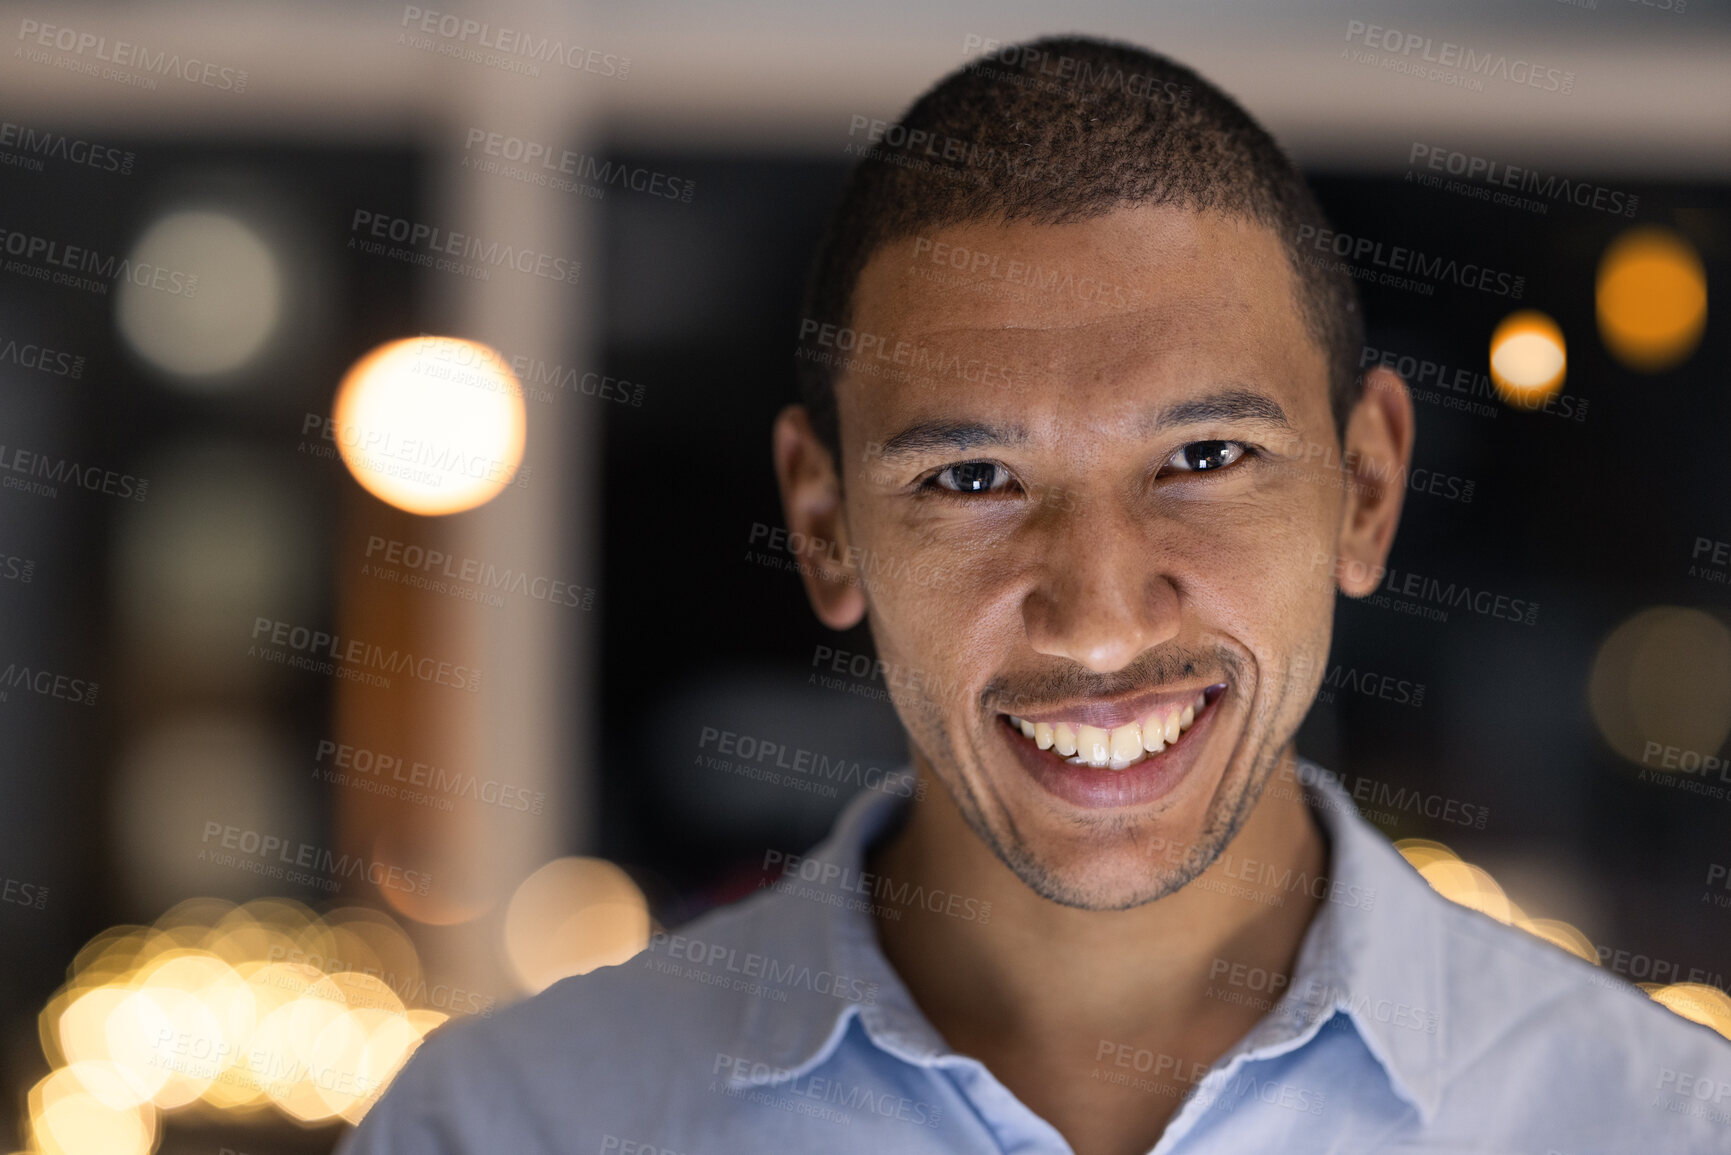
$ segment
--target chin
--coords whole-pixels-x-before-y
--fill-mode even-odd
[[[1079,909],[1103,911],[1128,909],[1161,899],[1179,890],[1207,868],[1231,837],[1231,824],[1212,818],[1206,823],[1178,823],[1153,819],[1123,823],[1109,832],[1098,829],[1061,845],[1039,842],[1014,849],[995,845],[999,857],[1030,889],[1053,902]]]
[[[1259,797],[1260,778],[1243,761],[1242,710],[1226,695],[1209,693],[1206,712],[1198,715],[1163,759],[1147,758],[1122,771],[1076,764],[1024,740],[1016,724],[1002,718],[989,733],[981,772],[999,784],[992,792],[1000,810],[991,822],[978,805],[963,805],[968,821],[1001,861],[1031,889],[1051,901],[1084,910],[1127,910],[1175,893],[1205,871],[1237,834]],[[1086,782],[1050,784],[1056,775],[1087,776]],[[1110,780],[1117,773],[1126,778],[1122,787]],[[1139,770],[1141,781],[1127,780]]]

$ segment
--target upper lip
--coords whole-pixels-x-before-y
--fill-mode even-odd
[[[1159,712],[1163,717],[1168,710],[1192,704],[1198,694],[1217,687],[1224,688],[1225,682],[1210,682],[1195,685],[1186,689],[1166,689],[1140,692],[1130,696],[1112,699],[1081,699],[1065,705],[1049,707],[1030,712],[1017,712],[1013,715],[1034,723],[1088,725],[1108,730],[1134,722],[1140,723],[1151,714]]]

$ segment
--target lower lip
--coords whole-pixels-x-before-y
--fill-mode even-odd
[[[1172,793],[1185,781],[1198,760],[1226,692],[1222,690],[1174,745],[1125,769],[1115,770],[1073,765],[1053,749],[1041,750],[1001,715],[998,723],[1005,728],[1004,738],[1030,776],[1046,792],[1074,806],[1088,810],[1134,806],[1154,802]]]

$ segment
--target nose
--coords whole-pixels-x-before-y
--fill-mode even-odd
[[[1179,593],[1164,565],[1164,552],[1152,544],[1148,525],[1102,499],[1094,497],[1077,510],[1058,515],[1042,544],[1046,556],[1038,580],[1023,602],[1024,627],[1031,646],[1042,654],[1069,659],[1101,674],[1124,668],[1146,650],[1175,638],[1182,628]]]

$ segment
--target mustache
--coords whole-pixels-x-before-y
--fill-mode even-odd
[[[1122,669],[1103,675],[1071,661],[1047,671],[998,675],[983,687],[978,698],[982,709],[991,712],[1020,713],[1083,699],[1122,697],[1145,691],[1161,691],[1202,677],[1210,684],[1221,681],[1236,685],[1242,672],[1240,656],[1224,646],[1204,647],[1167,646],[1146,652]]]

